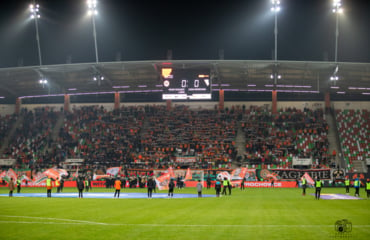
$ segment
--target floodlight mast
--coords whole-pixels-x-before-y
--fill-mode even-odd
[[[98,13],[97,8],[97,0],[87,0],[88,10],[88,14],[91,15],[92,19],[93,31],[94,44],[95,50],[96,63],[99,63],[98,51],[97,42],[97,34],[96,30],[95,17]]]
[[[280,10],[280,0],[271,0],[272,8],[271,6],[271,11],[274,12],[275,25],[274,27],[275,45],[274,53],[274,57],[275,63],[277,60],[277,40],[278,30],[277,23],[278,17],[277,19],[277,14]]]
[[[39,31],[38,24],[38,19],[41,17],[39,9],[40,7],[40,5],[35,3],[35,0],[33,0],[33,2],[29,7],[31,15],[31,18],[34,20],[35,24],[36,34],[36,38],[38,50],[39,65],[41,66],[42,64],[42,59],[40,43]]]
[[[343,12],[343,8],[341,6],[341,0],[333,0],[333,7],[332,12],[336,14],[336,24],[335,41],[335,54],[334,61],[337,62],[338,60],[338,47],[339,29],[339,14]]]

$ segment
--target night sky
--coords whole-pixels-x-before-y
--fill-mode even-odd
[[[116,61],[119,52],[121,61],[152,60],[166,59],[167,49],[172,49],[174,60],[203,59],[219,59],[218,50],[223,48],[225,59],[252,60],[272,60],[274,45],[274,16],[270,9],[271,5],[269,0],[215,0],[211,1],[201,0],[174,1],[162,0],[157,1],[131,0],[99,0],[98,5],[99,13],[96,20],[99,56],[100,62]],[[282,11],[278,15],[278,60],[313,61],[333,61],[335,41],[335,14],[332,13],[332,0],[281,0]],[[39,27],[43,65],[65,64],[68,55],[73,63],[95,62],[95,58],[91,16],[87,16],[86,0],[40,0],[41,12]],[[31,1],[15,0],[2,1],[0,12],[0,67],[9,67],[38,65],[37,46],[35,36],[35,24],[29,17],[28,7]],[[345,11],[340,17],[339,32],[338,62],[370,62],[370,0],[341,0]]]

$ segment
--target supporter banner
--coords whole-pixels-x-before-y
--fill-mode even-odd
[[[304,170],[290,169],[261,169],[256,171],[259,179],[267,180],[273,178],[276,180],[294,180],[299,179],[307,172],[313,180],[317,177],[319,177],[323,180],[327,180],[331,179],[331,170],[329,169],[308,169]]]
[[[66,158],[65,163],[83,163],[84,161],[84,159],[67,159]]]
[[[256,169],[246,169],[246,172],[245,177],[246,181],[256,181]]]
[[[94,174],[93,176],[93,180],[97,180],[102,179],[110,178],[110,175],[98,175]]]
[[[106,172],[107,175],[116,176],[117,176],[119,172],[120,172],[122,167],[110,167],[112,168],[108,168]]]
[[[295,166],[297,165],[302,166],[308,166],[312,165],[312,159],[310,158],[303,158],[293,157],[292,161],[292,165]]]
[[[175,160],[176,162],[181,163],[190,163],[197,162],[197,158],[195,157],[176,157]]]
[[[345,172],[344,169],[335,169],[333,170],[332,171],[332,175],[333,179],[340,180],[344,180],[345,176]]]
[[[16,161],[15,159],[0,159],[0,165],[3,166],[11,166],[15,165]]]
[[[366,161],[366,165],[370,165],[370,158],[367,158]]]

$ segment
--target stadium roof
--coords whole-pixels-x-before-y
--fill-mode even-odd
[[[214,92],[220,89],[236,92],[268,92],[275,88],[280,92],[301,93],[309,92],[316,93],[324,93],[328,91],[346,96],[350,100],[352,96],[359,95],[370,98],[370,63],[299,62],[295,61],[254,61],[232,60],[172,60],[170,61],[141,61],[94,63],[73,64],[7,68],[0,69],[0,97],[12,101],[19,97],[47,95],[60,96],[67,93],[74,95],[97,92],[102,93],[113,93],[117,91],[124,93],[147,93],[161,92],[160,67],[166,67],[192,69],[209,69],[213,78],[212,87]],[[271,74],[280,75],[280,79],[276,78],[276,82],[270,78]],[[330,81],[331,76],[338,76],[339,81]],[[43,84],[39,83],[39,79],[46,79],[49,83]],[[105,80],[99,80],[102,75]],[[100,78],[94,81],[94,77]]]

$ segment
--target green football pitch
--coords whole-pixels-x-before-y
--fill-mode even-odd
[[[157,199],[99,199],[15,197],[0,197],[0,239],[20,239],[24,240],[41,239],[62,240],[85,239],[187,239],[193,240],[202,239],[309,239],[370,239],[370,200],[315,200],[311,194],[315,191],[309,188],[305,197],[301,195],[302,189],[258,188],[249,188],[244,191],[234,188],[231,196],[205,198]],[[340,233],[335,230],[335,221],[345,219],[352,223],[352,232]],[[344,194],[344,188],[324,188],[321,193],[339,193]],[[45,192],[45,189],[31,188],[23,188],[21,193],[30,193]],[[175,195],[179,193],[197,193],[193,187],[181,190],[175,190]],[[122,193],[133,192],[131,193],[145,192],[145,189],[123,189]],[[114,191],[102,188],[93,188],[93,192],[112,192]],[[204,189],[203,194],[215,194],[214,189]],[[8,188],[0,188],[0,194],[8,194]],[[76,192],[75,188],[66,188],[63,192]],[[361,189],[361,197],[365,197],[365,191]],[[355,192],[351,188],[351,196]],[[165,194],[167,191],[158,191]]]

